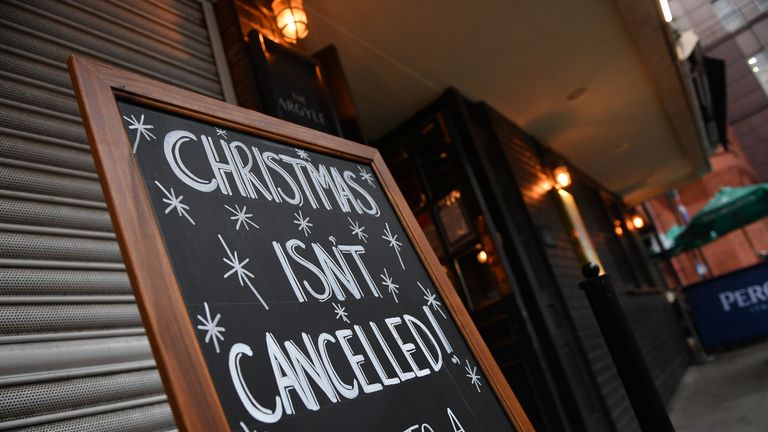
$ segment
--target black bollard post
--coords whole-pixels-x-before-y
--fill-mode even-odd
[[[641,429],[645,432],[674,432],[674,428],[661,398],[619,301],[607,275],[599,276],[600,268],[594,263],[588,263],[583,267],[582,272],[586,280],[580,284],[587,297],[607,345]]]

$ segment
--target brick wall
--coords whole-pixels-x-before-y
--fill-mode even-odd
[[[492,111],[491,116],[505,155],[525,200],[526,207],[539,231],[546,234],[546,254],[573,321],[599,387],[618,431],[638,430],[638,426],[611,358],[586,298],[577,285],[583,280],[580,270],[582,263],[572,241],[569,225],[565,221],[556,193],[547,189],[547,173],[531,141],[524,141],[503,116]],[[575,196],[586,225],[596,249],[620,296],[628,317],[662,395],[669,400],[687,365],[687,352],[679,326],[670,306],[658,291],[652,292],[642,278],[629,278],[626,282],[619,276],[621,267],[645,266],[645,263],[628,263],[629,257],[617,253],[616,248],[609,245],[614,240],[613,225],[599,191],[580,183],[576,177],[574,187],[570,189]],[[648,279],[649,268],[642,269]]]
[[[683,284],[687,285],[701,280],[695,269],[696,261],[706,261],[713,276],[721,275],[756,263],[758,259],[749,245],[745,236],[749,236],[757,250],[768,250],[768,218],[746,226],[744,232],[738,230],[730,233],[704,246],[698,251],[684,253],[673,258],[673,264]],[[737,187],[757,183],[751,163],[744,155],[738,142],[732,137],[728,152],[720,150],[710,157],[712,172],[697,180],[678,189],[682,201],[692,218],[716,193],[720,188],[726,186]],[[680,221],[677,211],[666,197],[662,196],[648,201],[658,229],[664,233]]]

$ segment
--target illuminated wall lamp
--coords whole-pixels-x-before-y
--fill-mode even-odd
[[[567,167],[562,165],[554,168],[553,173],[556,188],[559,189],[565,188],[571,185],[572,182],[570,173]]]
[[[627,218],[625,222],[626,226],[631,230],[637,230],[642,229],[645,225],[645,220],[638,213],[634,213]]]
[[[302,0],[274,0],[272,4],[273,13],[275,14],[277,25],[283,36],[288,42],[295,43],[299,40],[307,36],[308,32],[308,22],[306,13],[304,9]]]
[[[488,255],[486,251],[485,250],[481,250],[477,253],[476,257],[478,262],[482,264],[485,264],[488,260]]]

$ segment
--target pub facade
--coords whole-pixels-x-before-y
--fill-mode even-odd
[[[358,66],[346,45],[313,47],[334,37],[327,31],[317,42],[289,40],[282,32],[278,12],[265,1],[143,0],[134,2],[11,0],[1,3],[0,192],[0,429],[45,430],[172,430],[176,427],[118,246],[67,69],[67,60],[72,53],[109,64],[176,86],[378,148],[452,284],[534,427],[543,431],[637,431],[637,423],[591,311],[579,285],[583,263],[594,261],[611,277],[662,397],[669,401],[690,359],[681,322],[630,221],[633,211],[625,204],[653,194],[654,188],[608,189],[590,173],[591,166],[570,162],[571,157],[545,144],[488,101],[464,93],[460,82],[446,84],[434,97],[409,101],[411,110],[366,131],[364,124],[379,121],[356,105]],[[304,24],[315,16],[327,23],[333,21],[332,12],[308,1]],[[700,116],[695,109],[664,92],[668,104],[687,107],[686,116]],[[681,136],[690,138],[690,126],[671,123]],[[686,157],[697,162],[702,156],[687,147]],[[628,13],[628,2],[617,1],[618,10]]]

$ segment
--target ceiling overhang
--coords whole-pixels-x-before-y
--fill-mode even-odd
[[[446,2],[430,0],[415,2],[362,2],[350,0],[305,1],[310,17],[310,34],[305,43],[310,53],[332,43],[339,49],[367,136],[379,137],[440,95],[447,87],[454,87],[472,99],[488,103],[632,205],[697,177],[709,169],[705,137],[694,98],[677,57],[669,30],[662,20],[655,1],[610,0],[554,0],[543,2],[484,0],[469,2]]]

